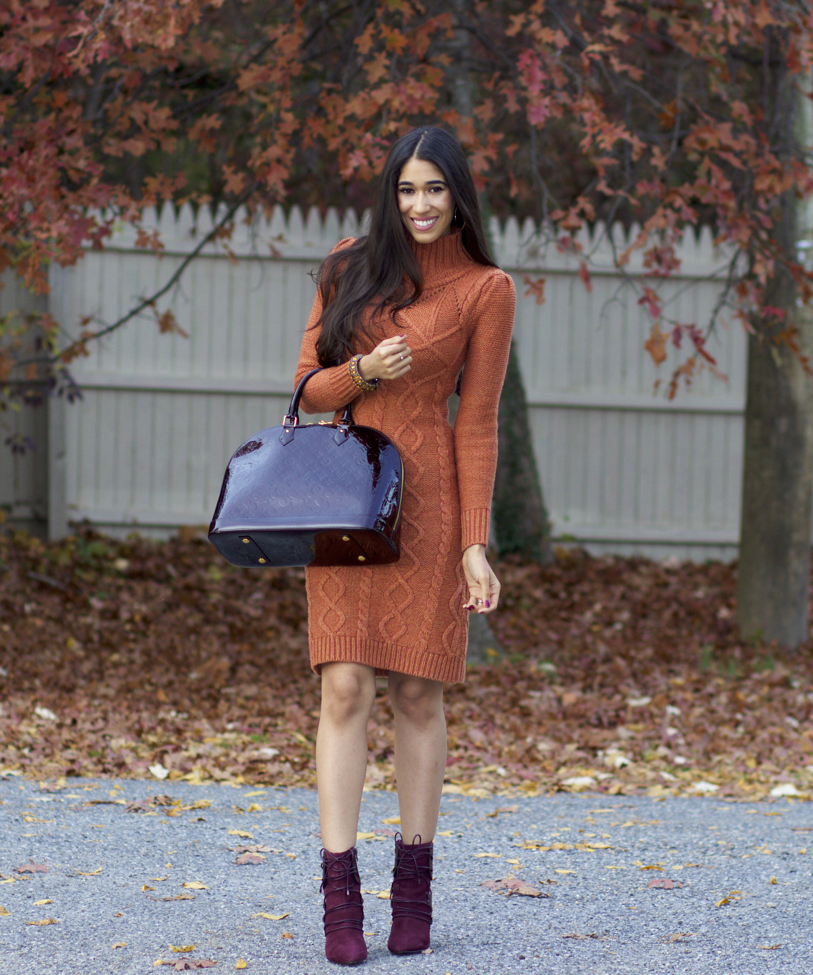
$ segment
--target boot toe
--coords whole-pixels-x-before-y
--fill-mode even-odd
[[[356,965],[366,960],[368,952],[362,933],[353,931],[330,935],[326,940],[326,947],[325,952],[327,960],[333,963],[348,966]]]
[[[404,919],[396,918],[393,922],[388,941],[388,948],[391,954],[410,954],[422,952],[430,947],[430,926],[411,919],[411,923],[404,923]]]

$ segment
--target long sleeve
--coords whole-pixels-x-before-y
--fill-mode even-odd
[[[352,381],[346,364],[324,369],[317,375],[311,378],[306,385],[301,402],[302,409],[308,414],[321,413],[332,413],[340,410],[360,395],[361,391]],[[319,367],[316,350],[316,343],[320,333],[319,329],[315,327],[322,313],[323,306],[320,292],[318,288],[303,337],[295,376],[294,387],[308,371]],[[353,242],[353,238],[347,238],[335,246],[332,252],[342,248]]]
[[[497,464],[499,402],[509,356],[516,301],[513,280],[503,272],[496,270],[483,283],[472,313],[473,325],[468,346],[463,375],[460,404],[454,426],[454,435],[462,520],[462,550],[473,544],[488,544],[491,503]]]

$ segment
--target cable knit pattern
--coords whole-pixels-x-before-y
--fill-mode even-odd
[[[405,489],[402,514],[401,557],[395,564],[365,567],[319,567],[306,569],[311,663],[316,671],[324,662],[347,661],[370,665],[381,675],[391,670],[447,682],[464,681],[468,626],[461,556],[467,546],[488,541],[491,499],[496,469],[498,405],[508,359],[515,307],[515,291],[511,278],[501,270],[475,263],[464,250],[459,232],[425,245],[412,242],[425,278],[421,298],[388,322],[371,328],[372,339],[361,342],[357,351],[367,353],[384,337],[405,333],[414,358],[411,371],[400,380],[381,382],[376,392],[362,392],[353,384],[346,365],[324,370],[308,382],[301,404],[306,413],[339,412],[351,401],[355,422],[382,430],[398,447],[405,465]],[[315,348],[322,302],[317,294],[302,344],[295,382],[318,365]],[[453,432],[449,423],[447,405],[464,364],[461,400]]]

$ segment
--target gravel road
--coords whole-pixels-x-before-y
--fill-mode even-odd
[[[813,814],[805,802],[734,803],[707,797],[666,799],[564,795],[526,799],[479,799],[444,794],[436,848],[433,953],[396,959],[386,951],[390,904],[375,894],[389,888],[396,795],[371,791],[363,797],[359,845],[370,957],[361,972],[480,975],[601,975],[681,972],[693,975],[809,975],[813,970],[810,887],[813,867]],[[5,975],[134,975],[175,970],[155,963],[186,958],[216,960],[215,972],[233,971],[242,958],[247,973],[315,975],[342,970],[326,962],[322,950],[317,797],[313,791],[122,780],[69,780],[61,791],[42,791],[38,784],[9,777],[0,782],[0,974]],[[506,895],[481,884],[511,876],[540,891],[540,896]],[[258,863],[236,864],[239,845],[267,847]],[[30,862],[48,869],[15,872]],[[127,803],[140,803],[142,811],[128,811]]]

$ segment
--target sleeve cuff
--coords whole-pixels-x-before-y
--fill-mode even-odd
[[[330,386],[332,395],[338,400],[342,400],[342,404],[339,409],[356,399],[360,392],[361,392],[352,380],[347,364],[343,364],[332,371],[329,377]]]
[[[476,544],[487,546],[489,541],[490,511],[489,507],[481,509],[471,509],[462,512],[461,523],[462,535],[461,550],[463,551],[470,546]]]

